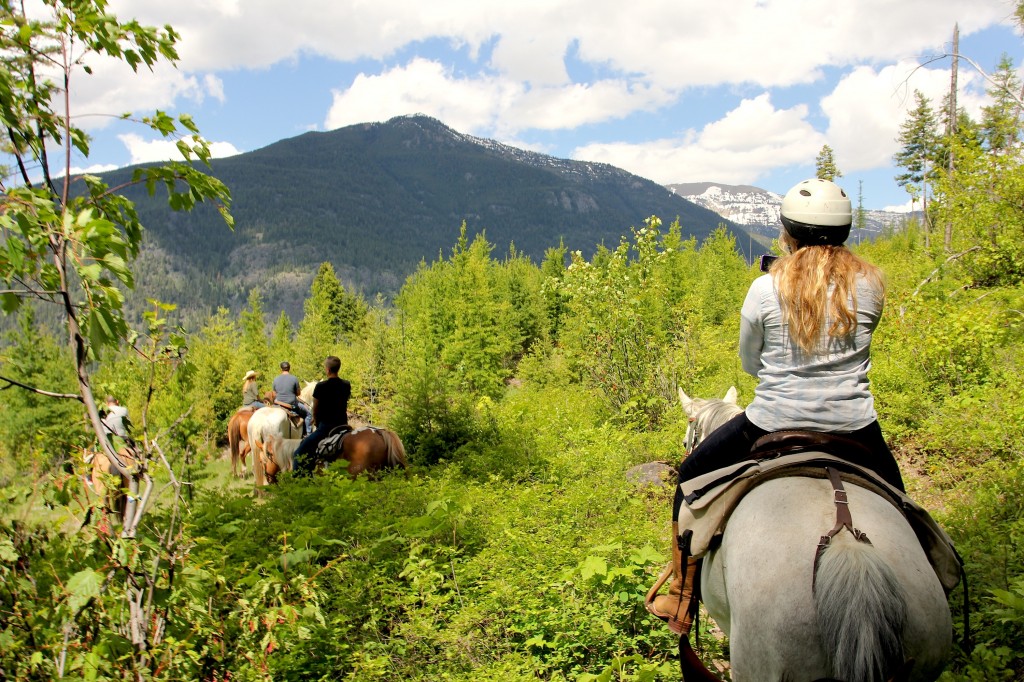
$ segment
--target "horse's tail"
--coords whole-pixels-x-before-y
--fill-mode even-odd
[[[258,436],[252,435],[254,447],[252,456],[253,460],[254,480],[254,485],[258,488],[266,485],[266,476],[264,463],[263,459],[264,443],[259,440]]]
[[[237,418],[233,415],[228,424],[228,437],[231,461],[232,474],[237,476],[237,467],[239,462],[240,444],[240,429]]]
[[[387,446],[387,461],[389,466],[394,467],[400,466],[404,469],[408,469],[408,467],[404,445],[395,432],[389,429],[380,429],[381,436],[383,436]]]
[[[908,617],[908,607],[905,593],[894,572],[872,545],[856,540],[850,533],[842,532],[834,538],[821,556],[816,575],[814,596],[817,620],[825,651],[830,653],[833,677],[846,680],[887,680],[904,663],[903,636]]]

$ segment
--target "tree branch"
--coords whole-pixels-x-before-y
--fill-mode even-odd
[[[47,391],[30,386],[4,376],[0,376],[0,381],[6,382],[7,386],[0,388],[0,390],[5,390],[15,386],[22,388],[31,392],[50,397],[69,399],[73,399],[83,403],[81,395],[74,393],[59,393]]]
[[[922,288],[930,282],[940,273],[942,269],[952,261],[960,258],[980,248],[979,246],[974,246],[964,251],[950,256],[941,264],[932,271],[932,273],[921,282],[910,295],[911,299],[916,298]],[[900,317],[903,318],[906,311],[906,304],[900,307]]]

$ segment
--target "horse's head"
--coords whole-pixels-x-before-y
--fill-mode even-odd
[[[737,402],[737,391],[735,387],[730,387],[723,399],[712,399],[690,398],[680,387],[678,391],[681,403],[688,418],[688,425],[684,443],[686,454],[690,453],[706,435],[723,425],[727,421],[742,411]]]
[[[298,399],[308,406],[312,406],[313,402],[313,391],[317,383],[314,381],[305,382],[305,384],[299,393]]]

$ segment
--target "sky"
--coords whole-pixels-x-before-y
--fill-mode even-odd
[[[418,0],[173,0],[110,0],[110,9],[120,18],[161,26],[169,23],[180,34],[178,63],[135,74],[122,64],[91,60],[92,76],[79,71],[72,80],[72,116],[92,137],[90,158],[73,158],[74,169],[95,171],[172,157],[172,145],[139,125],[116,119],[119,114],[190,113],[218,157],[251,151],[288,137],[416,113],[431,115],[458,131],[562,158],[608,163],[659,183],[709,182],[752,185],[780,193],[815,173],[815,158],[826,143],[833,149],[846,191],[868,209],[908,210],[910,196],[894,182],[898,132],[918,89],[938,106],[950,85],[952,27],[960,29],[959,102],[976,118],[986,101],[984,71],[992,73],[1004,53],[1019,67],[1024,60],[1024,40],[1012,22],[1014,0],[857,0],[832,4],[814,0]]]

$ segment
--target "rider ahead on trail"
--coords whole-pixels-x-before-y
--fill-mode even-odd
[[[295,376],[290,373],[290,364],[287,360],[280,363],[281,372],[274,380],[272,385],[275,396],[275,403],[292,410],[303,416],[305,424],[304,435],[311,432],[312,420],[312,415],[306,406],[298,400],[300,389],[299,382]]]
[[[751,447],[758,438],[774,431],[795,429],[841,434],[864,445],[871,454],[856,463],[880,473],[885,480],[903,491],[903,483],[897,464],[882,435],[868,383],[871,336],[882,314],[884,287],[881,271],[843,246],[852,225],[852,205],[847,195],[836,183],[816,178],[798,183],[782,199],[780,245],[785,254],[751,285],[741,310],[740,355],[744,370],[760,379],[748,409],[702,440],[679,466],[680,483],[750,458]],[[690,623],[686,613],[697,562],[690,559],[683,579],[677,525],[673,525],[674,574],[669,593],[648,601],[648,611],[668,622],[673,632],[688,632]],[[672,518],[676,520],[682,501],[681,489],[677,486]]]
[[[325,359],[324,367],[327,378],[316,385],[313,391],[313,411],[317,428],[301,442],[295,452],[295,468],[297,472],[311,473],[315,465],[314,456],[318,444],[330,434],[336,427],[348,424],[347,406],[351,395],[351,385],[349,381],[339,378],[338,373],[342,364],[337,356],[329,356]]]

